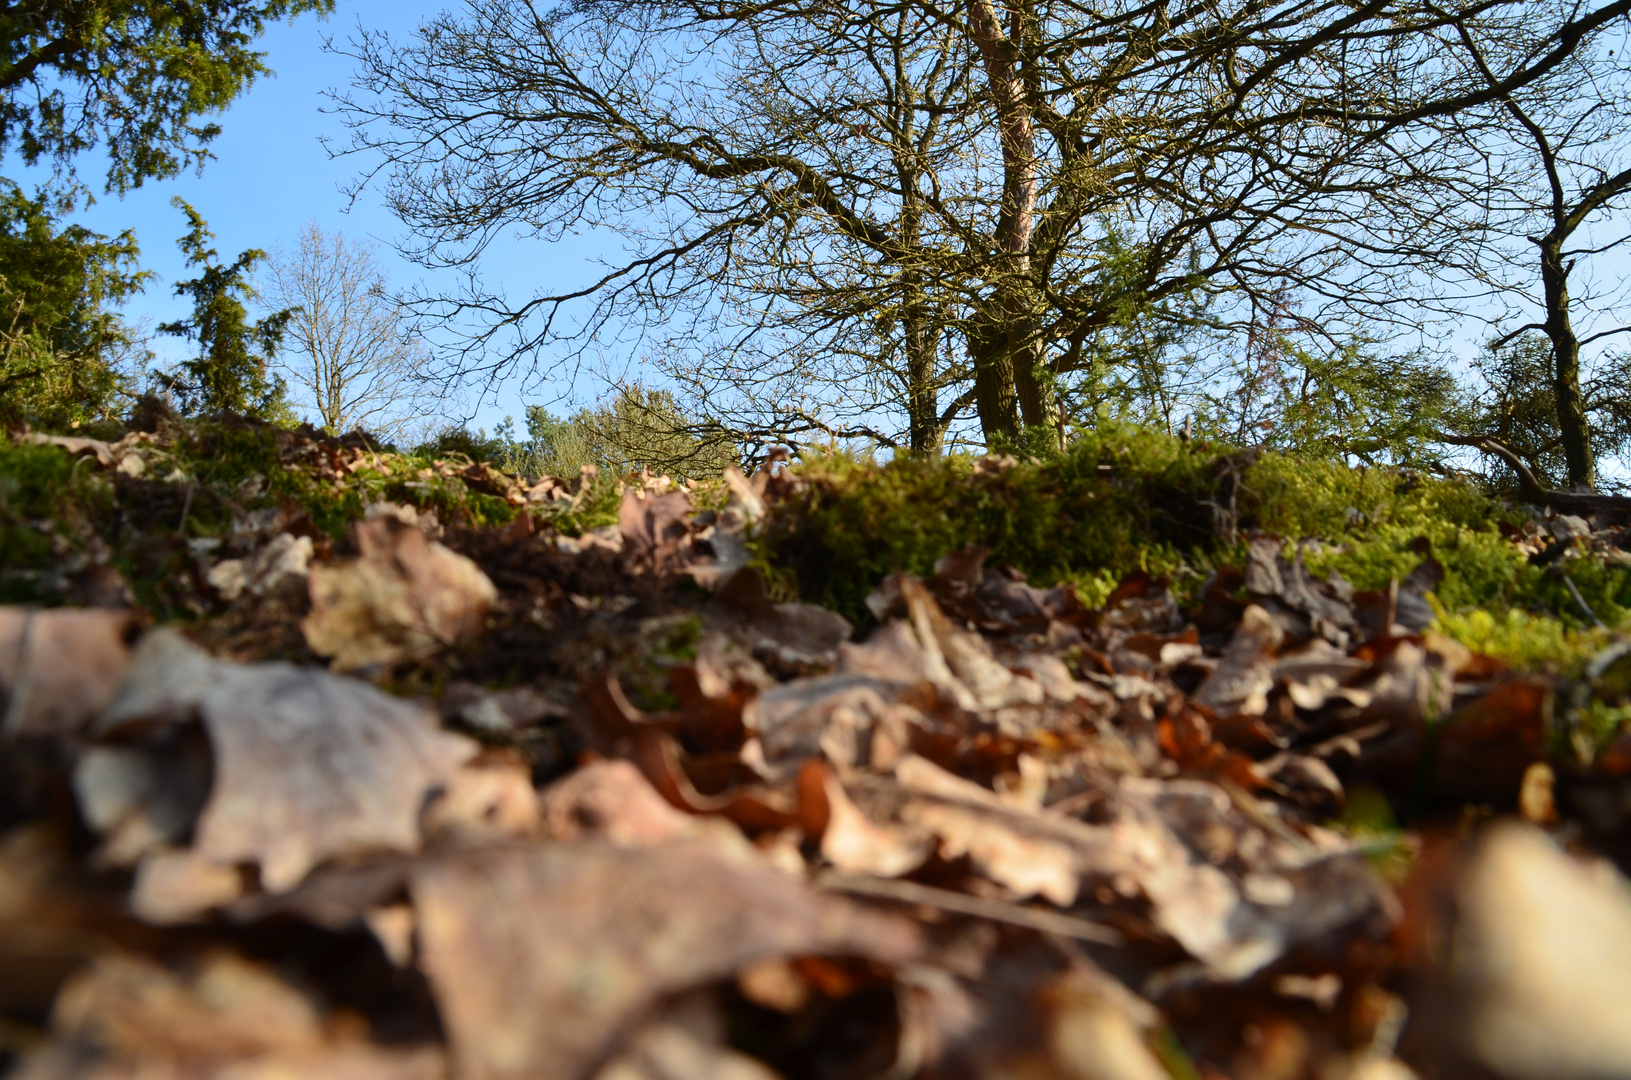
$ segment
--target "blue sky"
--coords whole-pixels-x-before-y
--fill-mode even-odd
[[[322,50],[327,37],[343,42],[360,25],[405,37],[423,20],[446,7],[446,0],[340,0],[336,14],[324,22],[310,15],[272,27],[259,44],[276,76],[259,80],[219,120],[224,133],[211,145],[216,157],[201,173],[146,185],[124,197],[104,196],[74,219],[105,234],[133,227],[141,244],[143,264],[161,278],[125,308],[132,321],[147,315],[154,323],[187,316],[187,303],[173,296],[174,283],[192,276],[174,242],[183,231],[183,215],[169,204],[176,194],[190,202],[210,224],[221,257],[229,261],[246,248],[292,244],[304,222],[315,219],[325,231],[372,237],[380,243],[382,260],[399,288],[419,281],[434,285],[422,269],[398,257],[390,245],[402,228],[370,191],[352,205],[341,190],[353,180],[361,163],[349,158],[332,159],[319,140],[325,136],[343,144],[347,134],[324,91],[349,84],[352,61]],[[591,270],[592,241],[557,245],[546,251],[534,240],[496,247],[480,268],[486,278],[503,281],[511,296],[525,295],[541,285],[569,281]],[[522,379],[513,379],[493,395],[468,394],[461,416],[474,409],[474,423],[490,428],[508,414],[522,421]],[[569,397],[592,401],[598,387],[546,381],[528,386],[525,403]],[[6,160],[4,173],[27,186],[48,178],[48,169],[28,170],[15,158]],[[160,338],[154,344],[162,357],[173,357],[186,348],[181,340]],[[81,176],[92,182],[101,176],[97,161],[80,161]]]

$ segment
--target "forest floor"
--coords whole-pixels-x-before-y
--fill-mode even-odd
[[[1545,516],[1453,480],[1304,463],[1114,431],[1054,462],[778,463],[702,485],[649,476],[519,479],[478,461],[385,453],[367,443],[228,419],[188,425],[162,416],[98,437],[14,432],[0,452],[0,946],[0,1074],[18,1078],[721,1080],[903,1078],[1352,1080],[1631,1077],[1631,730],[1631,533],[1617,521]]]

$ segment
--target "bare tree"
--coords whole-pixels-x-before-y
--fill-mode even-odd
[[[590,226],[620,230],[629,248],[592,281],[517,303],[488,288],[439,299],[442,313],[474,323],[470,369],[498,376],[519,360],[628,332],[698,340],[694,388],[717,411],[719,390],[736,389],[774,424],[932,451],[961,409],[973,407],[987,441],[1056,423],[1062,388],[1102,376],[1105,339],[1142,321],[1190,320],[1243,346],[1267,323],[1343,348],[1355,334],[1418,324],[1406,285],[1462,236],[1449,227],[1467,147],[1426,121],[1486,105],[1558,72],[1583,38],[1631,11],[1631,0],[1540,10],[1529,0],[1485,0],[1462,12],[1420,0],[1080,4],[1078,0],[581,0],[556,7],[525,0],[487,0],[429,21],[409,44],[366,35],[355,44],[359,86],[346,100],[360,151],[374,155],[390,204],[420,239],[412,253],[429,265],[471,267],[494,237],[519,231],[545,239]],[[1487,76],[1466,64],[1458,28],[1467,23],[1509,42]],[[1431,207],[1431,222],[1403,237],[1377,234],[1386,210],[1405,204]]]
[[[1543,334],[1550,355],[1545,386],[1491,387],[1498,394],[1512,389],[1549,402],[1553,436],[1536,441],[1544,453],[1560,449],[1567,485],[1588,488],[1597,480],[1592,415],[1616,430],[1626,388],[1605,394],[1605,377],[1624,369],[1623,358],[1609,356],[1606,370],[1593,373],[1583,357],[1583,348],[1631,331],[1624,309],[1631,300],[1631,274],[1614,272],[1603,258],[1631,240],[1622,212],[1631,206],[1631,59],[1624,55],[1624,26],[1595,26],[1548,76],[1522,87],[1504,87],[1498,69],[1511,61],[1515,40],[1458,17],[1454,25],[1468,68],[1490,88],[1489,101],[1434,121],[1443,134],[1464,143],[1471,168],[1458,179],[1461,186],[1477,195],[1465,201],[1455,226],[1464,239],[1436,269],[1486,295],[1485,318],[1495,331],[1487,349],[1492,363],[1510,368],[1521,358],[1533,359],[1531,332]],[[1616,442],[1619,431],[1595,433]]]
[[[302,389],[326,430],[337,434],[360,428],[389,439],[408,433],[436,412],[423,383],[430,354],[401,301],[391,292],[374,243],[325,232],[313,220],[302,228],[296,248],[274,252],[261,293],[271,307],[295,309],[286,329],[286,356],[281,365],[291,383]]]

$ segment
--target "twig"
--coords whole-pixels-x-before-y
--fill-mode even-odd
[[[1453,445],[1467,446],[1499,458],[1511,468],[1518,477],[1521,497],[1526,501],[1560,510],[1582,514],[1602,513],[1624,516],[1631,515],[1631,497],[1601,494],[1592,492],[1565,492],[1545,488],[1534,474],[1514,451],[1492,438],[1458,436],[1443,432],[1435,432],[1432,436],[1435,440]]]
[[[14,734],[22,722],[27,709],[32,690],[32,655],[37,612],[29,610],[25,616],[22,632],[19,636],[18,651],[12,690],[4,716],[0,720],[0,733]]]
[[[1298,851],[1307,852],[1313,848],[1310,841],[1294,831],[1282,820],[1266,809],[1258,799],[1234,781],[1225,777],[1218,780],[1219,786],[1227,793],[1235,807],[1254,824],[1282,840]]]
[[[185,524],[189,514],[194,495],[195,487],[194,483],[189,483],[186,490],[183,505],[178,523],[177,530],[178,535],[184,535]]]
[[[1563,580],[1574,601],[1581,611],[1596,628],[1603,628],[1605,624],[1597,617],[1595,613],[1587,603],[1568,574],[1560,571]]]
[[[901,880],[846,875],[829,872],[818,876],[817,885],[831,890],[910,904],[920,904],[974,917],[1106,945],[1120,945],[1124,939],[1116,930],[1082,918],[1037,909]]]

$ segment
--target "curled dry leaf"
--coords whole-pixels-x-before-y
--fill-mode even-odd
[[[695,561],[687,569],[697,583],[707,589],[715,589],[750,563],[752,557],[748,547],[748,530],[762,520],[766,512],[765,501],[735,465],[726,467],[724,477],[730,494],[726,507],[697,534],[697,538],[706,541],[713,558]]]
[[[757,1060],[726,1046],[727,1028],[713,997],[692,993],[677,1000],[624,1041],[622,1053],[595,1073],[595,1080],[777,1080],[777,1074]]]
[[[266,595],[289,579],[306,577],[313,552],[311,537],[280,533],[251,555],[241,559],[227,559],[217,563],[208,572],[206,579],[226,601],[233,601],[246,592],[255,596]]]
[[[382,514],[359,523],[355,533],[361,557],[345,563],[313,565],[308,573],[312,612],[301,623],[308,644],[317,654],[330,657],[336,670],[350,670],[424,657],[478,635],[497,594],[491,582],[472,561],[427,538],[423,532],[395,517]]]
[[[910,872],[922,865],[933,851],[934,839],[928,829],[876,824],[864,815],[834,776],[822,768],[819,773],[825,824],[820,831],[820,850],[824,859],[841,872],[891,878]]]
[[[386,1049],[355,1037],[335,1036],[314,1001],[266,969],[227,953],[213,953],[179,974],[141,957],[112,954],[101,957],[63,990],[53,1011],[51,1037],[22,1063],[15,1076],[29,1080],[65,1080],[88,1077],[104,1080],[162,1075],[173,1080],[257,1080],[297,1076],[344,1080],[439,1080],[447,1074],[442,1054],[436,1047]]]
[[[1261,606],[1254,604],[1246,608],[1231,640],[1217,666],[1196,689],[1195,699],[1221,715],[1261,715],[1268,707],[1267,695],[1274,685],[1274,655],[1283,640],[1283,632],[1272,616]]]
[[[542,816],[549,835],[561,840],[575,840],[587,837],[601,838],[618,845],[635,846],[657,844],[695,833],[697,819],[675,808],[662,798],[635,766],[625,761],[594,761],[545,789],[541,798]]]
[[[1631,883],[1605,862],[1594,866],[1571,859],[1537,828],[1507,822],[1493,829],[1484,839],[1457,890],[1456,907],[1461,914],[1447,971],[1452,1011],[1445,1019],[1459,1038],[1462,1052],[1491,1074],[1517,1080],[1564,1080],[1631,1075],[1631,1026],[1625,1022],[1625,1003],[1631,999]]]
[[[994,710],[1010,706],[1039,705],[1046,698],[1042,688],[1034,679],[1017,675],[995,659],[983,638],[978,634],[958,628],[948,619],[926,587],[915,578],[903,577],[899,585],[909,616],[925,658],[925,669],[930,679],[951,689],[954,700],[968,708]]]
[[[1310,575],[1298,550],[1288,559],[1281,554],[1282,542],[1279,537],[1263,535],[1251,540],[1245,582],[1247,590],[1266,610],[1289,636],[1300,639],[1316,636],[1340,647],[1346,647],[1359,628],[1353,608],[1353,590],[1349,584],[1334,575],[1327,581],[1317,581]]]
[[[670,491],[665,494],[645,493],[631,486],[624,493],[619,510],[618,530],[622,538],[622,553],[633,567],[658,576],[677,572],[693,560],[693,536],[689,495],[683,490]]]
[[[1084,886],[1102,884],[1149,900],[1152,922],[1205,965],[1207,978],[1235,980],[1247,977],[1294,947],[1315,944],[1358,928],[1385,933],[1393,914],[1386,890],[1353,846],[1333,839],[1330,846],[1317,848],[1294,835],[1266,829],[1242,812],[1219,785],[1195,780],[1126,780],[1100,798],[1106,822],[1095,824],[1013,803],[910,754],[897,765],[894,780],[860,774],[847,781],[853,804],[869,814],[862,828],[834,816],[841,829],[833,846],[839,868],[885,876],[891,860],[924,833],[933,837],[945,859],[967,856],[975,872],[1022,898],[1038,897],[1065,908],[1075,903]]]
[[[424,861],[414,870],[411,889],[418,915],[421,952],[461,1076],[478,1080],[578,1080],[605,1056],[618,1032],[661,997],[730,977],[750,965],[775,957],[814,954],[856,955],[896,963],[913,956],[918,942],[912,925],[821,895],[755,859],[730,857],[708,842],[678,841],[655,847],[627,848],[583,844],[467,851]]]
[[[768,689],[750,703],[744,714],[744,723],[758,738],[763,760],[773,778],[784,776],[804,761],[823,753],[838,765],[851,766],[858,762],[876,724],[907,685],[860,674],[841,673],[797,680]]]
[[[97,722],[95,733],[105,738],[128,737],[200,721],[208,738],[213,774],[209,797],[196,822],[190,847],[193,853],[220,865],[257,864],[262,885],[271,892],[289,890],[324,858],[381,850],[414,851],[420,844],[420,812],[428,793],[443,786],[476,749],[469,740],[437,730],[432,716],[420,706],[387,696],[366,683],[284,663],[238,664],[215,660],[170,631],[159,630],[142,640],[120,696]],[[82,766],[75,781],[91,821],[107,821],[110,814],[96,807],[103,795],[98,778]],[[153,777],[126,802],[125,813],[149,809],[163,786]]]
[[[772,603],[759,570],[746,566],[721,581],[716,590],[712,621],[723,634],[741,643],[753,655],[792,671],[804,672],[814,668],[828,668],[837,661],[837,650],[852,634],[851,624],[837,613],[806,603]]]
[[[131,477],[141,477],[146,471],[146,461],[140,449],[142,444],[150,441],[151,436],[142,432],[133,432],[113,443],[91,438],[71,436],[59,436],[36,432],[28,434],[27,439],[34,444],[55,446],[63,449],[73,456],[89,455],[95,458],[100,467],[115,469]]]
[[[4,691],[4,709],[0,735],[10,738],[37,736],[75,736],[112,700],[129,664],[131,645],[142,623],[135,612],[94,609],[40,609],[0,606],[0,691]]]

